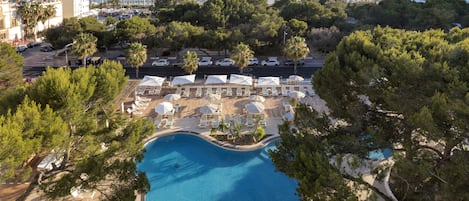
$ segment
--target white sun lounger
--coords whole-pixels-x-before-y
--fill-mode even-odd
[[[283,97],[288,96],[288,92],[285,86],[283,84],[281,87],[281,92],[282,96],[285,96]]]
[[[202,88],[198,87],[196,90],[195,97],[199,98],[202,97]]]
[[[233,95],[233,91],[231,87],[228,87],[226,92],[226,96],[229,97],[231,97]]]
[[[238,96],[242,96],[242,89],[241,88],[237,88],[236,91],[236,95]]]
[[[261,90],[262,96],[268,97],[266,96],[269,96],[269,93],[267,89],[268,88],[262,87],[262,92]]]
[[[186,97],[186,98],[190,96],[190,88],[185,88],[183,91],[182,95],[180,96],[185,97]]]
[[[247,117],[246,120],[246,126],[249,127],[253,127],[254,125],[254,119],[250,117]]]
[[[211,94],[212,94],[212,88],[211,87],[207,87],[207,89],[205,95],[208,96]]]
[[[149,107],[147,106],[151,103],[148,102],[144,102],[140,101],[135,100],[137,101],[134,101],[135,105],[139,107],[144,108]]]
[[[272,91],[272,96],[278,96],[278,92],[275,86],[274,88],[273,86]]]
[[[206,128],[207,126],[207,121],[203,119],[200,119],[200,122],[198,126],[200,128]]]
[[[248,87],[245,91],[244,95],[247,97],[251,95],[251,92],[249,88]]]

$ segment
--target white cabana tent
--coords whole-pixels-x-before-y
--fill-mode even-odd
[[[278,77],[259,77],[258,79],[257,86],[279,86],[280,84],[280,78]]]
[[[205,84],[225,84],[227,81],[227,75],[211,75],[207,76],[207,78],[205,82]]]
[[[252,78],[248,76],[241,75],[235,74],[231,74],[230,77],[229,82],[230,84],[247,85],[252,85]]]
[[[195,74],[191,75],[177,76],[172,80],[172,84],[173,86],[177,85],[180,85],[191,84],[195,82]]]
[[[138,86],[139,87],[161,87],[166,78],[162,77],[154,76],[148,76],[146,75],[140,82]]]

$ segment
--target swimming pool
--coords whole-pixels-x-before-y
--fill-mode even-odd
[[[385,149],[379,149],[370,151],[368,154],[368,158],[374,160],[383,160],[388,158],[392,156],[393,154],[393,153],[392,149],[388,148],[383,148]]]
[[[268,150],[276,148],[273,142],[263,148],[255,151],[244,152],[225,150],[195,136],[186,134],[178,134],[161,137],[146,146],[147,151],[142,162],[138,164],[138,170],[145,172],[151,184],[151,188],[146,196],[146,200],[151,201],[247,201],[295,201],[300,199],[295,193],[297,182],[276,170],[268,154]]]

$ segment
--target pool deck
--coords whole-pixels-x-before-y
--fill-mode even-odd
[[[266,122],[264,129],[266,134],[271,135],[269,138],[253,145],[232,145],[228,143],[218,142],[211,136],[211,129],[209,125],[205,128],[198,127],[202,115],[199,110],[203,106],[212,103],[222,105],[222,111],[218,114],[222,120],[227,116],[234,116],[238,115],[241,119],[241,124],[245,123],[248,115],[244,108],[246,104],[253,102],[246,96],[232,96],[228,97],[222,95],[220,100],[210,101],[203,97],[196,97],[195,87],[206,87],[201,83],[191,86],[189,97],[184,97],[175,101],[168,101],[174,105],[179,104],[179,110],[173,114],[173,125],[169,128],[160,127],[153,135],[148,137],[146,141],[148,141],[159,136],[184,131],[197,134],[207,140],[225,148],[240,150],[253,150],[262,147],[264,142],[279,136],[278,126],[285,121],[281,118],[289,111],[285,110],[284,104],[290,102],[291,98],[287,96],[264,96],[265,100],[263,104],[265,108],[261,115],[263,115]],[[157,114],[154,109],[157,104],[164,102],[164,95],[169,94],[176,93],[177,88],[163,87],[158,95],[148,95],[150,94],[139,95],[141,98],[152,100],[137,114],[131,115],[137,117],[151,118],[157,124]],[[127,111],[136,100],[134,91],[137,86],[134,79],[129,85],[132,86],[125,90],[129,92],[123,95],[116,103],[116,109],[120,110]],[[314,109],[320,112],[328,112],[325,102],[316,95],[299,99],[299,102],[311,105]],[[256,126],[250,127],[244,126],[242,130],[242,134],[249,134],[253,132]],[[261,89],[244,86],[246,88],[251,88],[251,95],[261,95]],[[309,80],[297,86],[311,86]],[[226,85],[229,88],[234,86]]]

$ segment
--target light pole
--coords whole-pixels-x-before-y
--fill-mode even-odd
[[[72,46],[73,44],[74,43],[70,43],[68,44],[64,47],[65,49],[65,56],[66,64],[64,65],[68,66],[69,65],[68,62],[68,48]],[[70,66],[71,68],[71,65]]]

